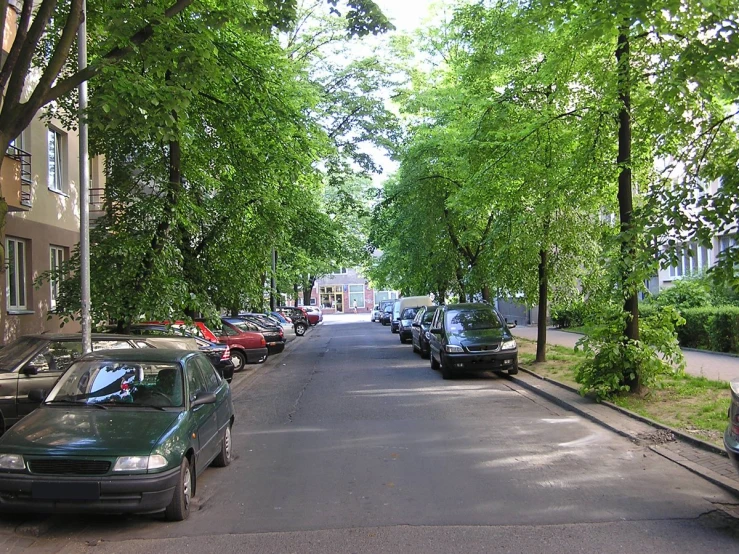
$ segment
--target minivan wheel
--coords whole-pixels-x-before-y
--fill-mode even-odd
[[[302,323],[297,323],[295,326],[295,332],[297,336],[302,336],[305,334],[306,330],[306,325]]]
[[[515,375],[519,373],[518,367],[514,367],[508,370],[508,375]]]
[[[433,370],[437,370],[440,368],[440,364],[436,361],[433,355],[434,354],[430,354],[430,363],[431,367]]]
[[[190,513],[190,507],[193,490],[193,475],[191,471],[189,462],[187,458],[183,458],[180,468],[180,477],[174,491],[172,500],[165,510],[165,518],[170,521],[182,521],[188,518]]]

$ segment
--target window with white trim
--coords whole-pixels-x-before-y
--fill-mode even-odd
[[[363,283],[358,285],[348,285],[349,297],[349,304],[352,309],[355,305],[356,301],[356,308],[365,308],[364,287]]]
[[[678,278],[695,273],[705,268],[708,268],[710,264],[710,254],[711,250],[703,246],[699,246],[697,242],[690,242],[682,249],[677,265],[669,266],[669,277],[672,279]]]
[[[6,262],[7,266],[6,281],[6,286],[7,306],[8,310],[27,310],[26,280],[26,256],[27,244],[23,239],[6,238]]]
[[[57,271],[61,266],[64,260],[64,247],[50,246],[50,270],[53,272]],[[50,285],[50,310],[52,311],[56,310],[59,291],[59,287],[61,280],[59,277],[52,274],[52,275],[49,281]]]
[[[64,171],[65,149],[65,137],[62,133],[50,128],[48,130],[48,142],[47,146],[48,156],[48,188],[53,191],[64,193]]]

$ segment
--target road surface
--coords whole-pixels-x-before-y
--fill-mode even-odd
[[[370,553],[392,552],[433,554],[454,552],[599,553],[737,552],[737,523],[722,510],[739,500],[659,456],[517,387],[509,379],[488,375],[445,381],[386,328],[362,314],[329,317],[268,367],[249,378],[246,388],[238,374],[234,383],[237,418],[233,433],[235,459],[229,468],[207,470],[197,484],[197,506],[186,523],[166,523],[151,516],[56,516],[41,522],[38,538],[17,533],[16,526],[28,530],[27,517],[5,517],[0,528],[0,550],[80,553],[285,552]]]

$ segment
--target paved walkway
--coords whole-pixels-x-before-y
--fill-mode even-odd
[[[686,365],[686,372],[693,375],[702,376],[714,380],[730,381],[735,378],[739,379],[739,358],[728,355],[706,352],[684,350]],[[569,347],[574,347],[576,343],[583,335],[551,328],[547,329],[547,343]],[[535,341],[537,337],[537,328],[533,326],[518,326],[511,331],[515,336]]]

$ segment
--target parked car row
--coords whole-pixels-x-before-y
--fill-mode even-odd
[[[0,349],[0,387],[6,391],[0,398],[0,512],[30,512],[163,513],[169,521],[187,519],[199,475],[209,466],[228,466],[231,460],[234,411],[228,381],[248,363],[259,363],[285,350],[286,335],[302,336],[309,325],[309,313],[285,309],[269,314],[245,313],[235,317],[222,317],[214,328],[205,321],[150,321],[131,326],[126,334],[115,333],[114,327],[92,335],[92,352],[83,355],[81,334],[45,334],[24,336]],[[316,324],[322,320],[321,312],[312,314]]]
[[[485,371],[506,372],[512,375],[518,373],[518,345],[509,330],[516,324],[508,324],[499,312],[488,303],[464,303],[435,306],[428,297],[405,297],[375,308],[383,325],[391,324],[391,332],[397,332],[401,343],[411,342],[414,353],[429,359],[432,369],[440,370],[444,379],[452,379],[463,373]],[[377,316],[373,313],[372,321],[377,321]],[[739,413],[739,401],[736,408]]]

